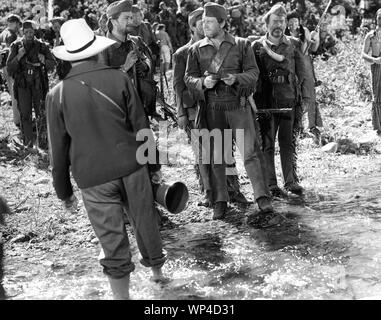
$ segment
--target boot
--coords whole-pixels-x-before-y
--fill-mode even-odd
[[[270,186],[269,189],[272,196],[272,197],[281,198],[287,198],[287,194],[280,188],[276,185],[272,186]]]
[[[274,210],[271,201],[269,197],[264,196],[259,198],[258,197],[257,202],[258,206],[262,213],[270,213],[274,212]]]
[[[226,213],[227,207],[227,202],[225,201],[217,201],[213,210],[213,214],[212,219],[215,220],[219,219],[223,219]]]
[[[295,194],[300,195],[303,193],[304,189],[298,184],[294,182],[293,183],[289,183],[285,185],[285,189],[290,192]]]
[[[130,273],[122,278],[116,279],[109,277],[108,278],[113,294],[114,300],[129,300],[129,291]]]

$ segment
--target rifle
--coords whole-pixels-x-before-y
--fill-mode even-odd
[[[319,20],[317,25],[314,30],[316,32],[318,31],[323,20],[323,19],[327,13],[328,10],[332,2],[332,0],[329,0],[328,4],[325,9],[322,15]],[[303,53],[304,54],[306,54],[308,51],[311,45],[311,41],[307,46]]]

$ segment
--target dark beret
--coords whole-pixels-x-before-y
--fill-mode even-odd
[[[119,13],[124,12],[131,12],[132,10],[132,2],[128,0],[123,0],[115,2],[114,2],[110,4],[107,8],[106,13],[109,18]]]
[[[188,17],[188,22],[189,26],[192,26],[198,19],[203,14],[204,10],[202,7],[200,7],[190,13]]]
[[[226,19],[228,19],[226,11],[224,7],[223,6],[216,3],[210,2],[209,2],[204,5],[204,15],[208,17],[214,17],[218,19],[228,20]]]

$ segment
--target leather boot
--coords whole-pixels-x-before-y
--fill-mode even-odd
[[[258,206],[262,213],[270,213],[274,212],[274,211],[270,198],[264,196],[259,198],[258,197],[257,202]]]
[[[129,300],[129,290],[130,274],[127,275],[122,278],[116,279],[109,277],[108,278],[113,294],[114,301],[115,300]]]
[[[213,215],[212,219],[215,220],[219,219],[223,219],[226,213],[227,207],[227,202],[223,201],[217,201],[213,210]]]

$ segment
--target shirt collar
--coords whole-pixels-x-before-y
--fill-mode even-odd
[[[74,66],[73,66],[65,78],[65,79],[81,74],[89,72],[91,72],[104,69],[112,69],[112,68],[101,64],[95,61],[87,61]]]
[[[224,41],[231,43],[233,46],[235,43],[235,37],[230,34],[227,32],[225,32],[225,36],[222,42],[226,42]],[[211,40],[207,37],[206,37],[201,40],[200,41],[200,48],[204,46],[210,45],[214,47],[214,45]]]

